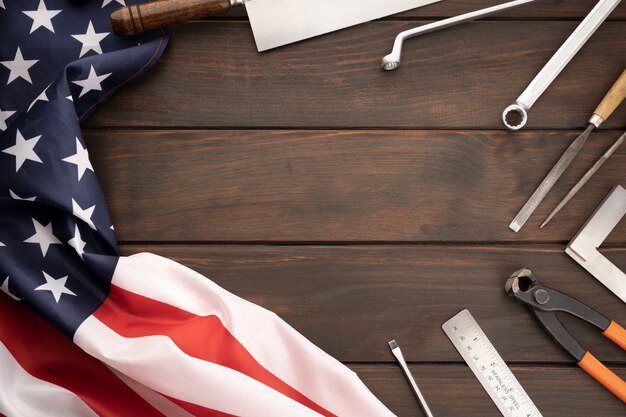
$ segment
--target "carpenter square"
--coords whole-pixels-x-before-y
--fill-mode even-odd
[[[441,0],[160,0],[160,1],[130,6],[118,9],[111,14],[111,22],[114,32],[119,35],[131,35],[186,21],[224,13],[236,6],[245,5],[256,43],[259,52],[274,48],[369,21],[440,1]]]
[[[622,271],[601,253],[598,249],[620,221],[626,214],[626,189],[618,185],[610,193],[566,248],[565,252],[583,267],[625,303],[626,303],[626,274]]]

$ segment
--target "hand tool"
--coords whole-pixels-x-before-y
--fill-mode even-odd
[[[565,252],[583,267],[625,303],[626,303],[626,274],[605,257],[598,249],[614,228],[626,214],[626,190],[620,186],[616,186],[609,194],[578,233],[566,247]]]
[[[528,111],[541,95],[604,21],[622,0],[600,0],[538,74],[522,94],[517,98],[516,102],[505,109],[502,115],[503,122],[511,131],[520,129],[526,124],[528,117]]]
[[[617,80],[594,111],[588,122],[588,126],[584,132],[577,137],[563,154],[513,220],[508,227],[517,233],[526,222],[554,185],[574,159],[587,140],[591,132],[596,128],[600,127],[604,121],[606,121],[624,99],[626,95],[626,68]]]
[[[554,313],[558,311],[568,313],[593,325],[601,330],[604,335],[626,351],[626,331],[617,323],[608,319],[593,309],[579,301],[561,292],[541,284],[537,276],[527,269],[521,269],[513,274],[506,282],[505,290],[508,295],[524,303],[531,309],[535,316],[545,329],[571,356],[575,358],[579,366],[606,388],[619,398],[626,403],[626,383],[581,346],[565,328]]]
[[[434,417],[424,397],[418,387],[409,369],[400,348],[395,339],[388,342],[390,348],[397,361],[401,367],[415,394],[421,406],[427,417]]]
[[[160,1],[120,8],[111,14],[111,22],[114,32],[119,35],[131,35],[173,24],[223,13],[236,6],[245,5],[259,52],[277,47],[411,9],[440,1],[440,0],[309,0],[160,0]]]
[[[622,144],[626,138],[626,131],[615,142],[596,162],[581,178],[577,183],[550,214],[539,228],[543,228],[574,196],[603,165],[609,158]]]
[[[504,417],[543,417],[521,385],[496,350],[468,310],[463,310],[443,324],[442,328],[491,398]]]
[[[458,25],[462,23],[475,20],[504,11],[539,1],[541,0],[516,0],[509,2],[467,13],[407,30],[400,33],[396,36],[393,47],[392,52],[384,57],[381,63],[381,67],[386,70],[392,70],[397,68],[400,64],[403,44],[405,40],[439,30]]]

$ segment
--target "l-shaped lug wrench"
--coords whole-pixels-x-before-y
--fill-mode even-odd
[[[518,130],[525,126],[528,119],[528,111],[581,48],[619,4],[622,0],[600,0],[548,62],[514,103],[509,106],[503,111],[502,120],[506,127],[512,130]]]

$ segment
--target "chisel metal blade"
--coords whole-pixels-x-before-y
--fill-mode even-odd
[[[574,159],[587,140],[590,134],[596,126],[591,122],[585,131],[575,139],[541,183],[513,220],[508,227],[517,233],[526,222],[551,189]]]
[[[610,157],[623,143],[626,139],[626,132],[624,132],[618,139],[584,175],[562,200],[541,225],[540,228],[543,228],[576,194],[602,166]]]
[[[440,0],[293,0],[246,0],[244,3],[250,20],[256,43],[259,52],[274,48],[369,21],[440,1]]]

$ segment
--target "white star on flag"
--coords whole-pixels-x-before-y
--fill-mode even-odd
[[[31,84],[33,84],[29,73],[29,69],[39,61],[37,60],[24,60],[20,47],[18,47],[16,53],[15,57],[13,61],[0,61],[0,65],[1,64],[10,70],[9,79],[8,77],[7,86],[13,81],[18,78],[22,78]]]
[[[110,34],[110,32],[105,32],[99,33],[95,32],[92,21],[89,21],[87,30],[85,34],[77,35],[70,35],[83,44],[79,56],[79,58],[88,52],[93,51],[99,54],[103,53],[100,42]]]
[[[10,189],[9,188],[9,192],[12,199],[20,201],[31,201],[31,202],[36,200],[36,196],[25,198],[23,198],[19,196]]]
[[[9,276],[7,276],[4,281],[0,289],[8,295],[15,300],[20,301],[20,299],[12,294],[9,290],[8,283],[9,285]]]
[[[47,274],[46,272],[42,271],[43,275],[46,280],[46,283],[39,286],[34,291],[50,291],[54,297],[55,300],[58,304],[62,295],[62,294],[66,294],[76,296],[76,294],[70,290],[65,286],[68,276],[63,277],[59,278],[54,278]]]
[[[42,101],[49,102],[49,98],[48,98],[46,93],[48,89],[52,84],[51,84],[47,86],[37,98],[35,98],[28,108],[27,110],[27,114],[30,111],[37,101]]]
[[[103,8],[109,4],[113,1],[115,1],[120,4],[124,6],[125,6],[125,0],[103,0],[102,8]]]
[[[45,257],[50,246],[54,244],[62,244],[62,242],[56,238],[53,233],[52,226],[52,222],[49,222],[48,225],[44,226],[32,217],[31,219],[36,231],[34,235],[24,241],[24,243],[32,243],[39,244],[43,256]]]
[[[84,251],[85,245],[86,247],[86,242],[82,240],[82,238],[79,229],[77,225],[75,225],[75,231],[74,236],[72,239],[68,241],[68,245],[72,246],[80,257],[83,258]]]
[[[89,154],[87,149],[83,148],[77,136],[76,139],[76,154],[70,156],[63,159],[63,161],[77,165],[78,175],[78,181],[80,181],[83,175],[87,169],[94,171],[89,159]]]
[[[6,9],[4,4],[3,0],[0,0],[0,7],[4,9]]]
[[[6,120],[16,113],[15,111],[2,111],[2,109],[0,109],[0,131],[3,131],[7,129],[7,127]]]
[[[61,10],[48,10],[45,5],[44,0],[40,0],[37,10],[31,11],[24,11],[22,12],[32,19],[33,19],[33,23],[30,32],[31,34],[40,27],[44,27],[49,30],[53,33],[55,33],[53,25],[51,19],[61,12]]]
[[[101,82],[110,76],[113,73],[98,75],[92,65],[87,79],[83,80],[71,81],[74,83],[82,87],[82,90],[79,96],[79,98],[91,91],[102,91]]]
[[[72,207],[73,215],[78,218],[82,220],[89,225],[92,229],[97,230],[91,218],[95,209],[95,205],[90,207],[86,209],[82,209],[74,199],[72,199]]]
[[[41,135],[25,140],[18,128],[17,130],[16,137],[16,143],[15,145],[5,149],[1,152],[15,156],[16,160],[16,171],[17,173],[26,160],[29,160],[34,162],[43,163],[37,154],[35,153],[34,148],[41,137]]]

